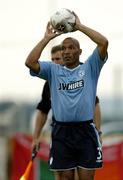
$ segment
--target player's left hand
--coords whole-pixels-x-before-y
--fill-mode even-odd
[[[79,25],[81,25],[80,19],[79,18],[75,12],[73,10],[72,14],[73,13],[75,17],[75,23],[73,31],[75,31],[79,30]]]

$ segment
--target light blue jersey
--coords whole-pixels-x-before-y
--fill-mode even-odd
[[[51,62],[40,62],[39,60],[40,67],[40,71],[38,75],[33,73],[31,73],[34,77],[34,75],[49,81],[49,83],[51,94],[51,103],[53,114],[55,118],[57,121],[68,122],[73,122],[86,121],[92,119],[93,119],[95,106],[96,89],[97,85],[98,78],[102,67],[106,61],[107,57],[106,57],[104,61],[101,60],[98,51],[97,47],[92,54],[87,60],[84,64],[79,64],[76,68],[72,69],[66,68],[65,66],[56,64]]]

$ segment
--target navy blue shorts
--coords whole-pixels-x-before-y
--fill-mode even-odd
[[[93,120],[90,120],[86,121],[77,123],[71,122],[73,123],[65,123],[59,122],[57,121],[53,122],[52,129],[52,140],[50,152],[49,163],[49,168],[52,170],[60,171],[65,170],[74,169],[78,167],[83,168],[90,169],[94,169],[102,167],[102,149],[101,144],[99,140],[99,137],[98,132],[94,125]]]

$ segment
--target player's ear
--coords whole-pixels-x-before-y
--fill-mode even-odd
[[[79,55],[83,54],[82,53],[82,49],[79,50]]]

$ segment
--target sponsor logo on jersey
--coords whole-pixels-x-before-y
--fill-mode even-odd
[[[67,83],[60,83],[59,86],[58,90],[71,90],[79,88],[84,87],[84,80],[83,79],[75,82]]]

